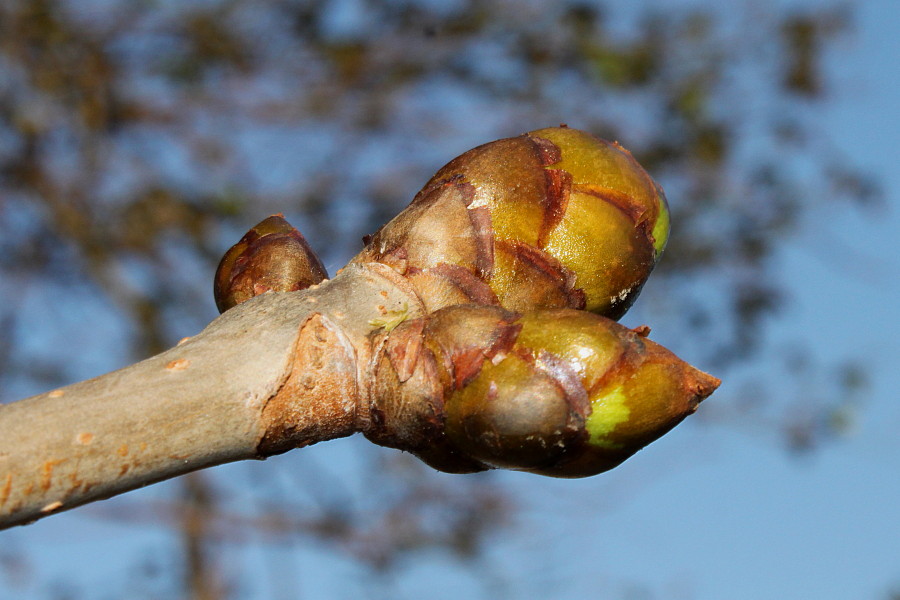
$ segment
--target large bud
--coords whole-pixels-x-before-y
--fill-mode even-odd
[[[624,148],[575,129],[560,127],[537,130],[518,137],[498,140],[466,152],[441,168],[419,193],[409,207],[379,231],[354,262],[383,262],[406,274],[419,289],[430,311],[459,302],[494,303],[520,312],[537,308],[584,308],[616,320],[631,306],[665,246],[669,229],[668,209],[663,191]]]
[[[437,469],[460,472],[500,467],[559,477],[588,477],[614,467],[679,423],[718,387],[719,380],[692,367],[661,346],[645,338],[643,331],[634,331],[598,315],[567,309],[534,311],[520,316],[499,308],[468,305],[446,308],[422,319],[404,323],[384,339],[376,362],[377,384],[373,387],[372,426],[366,435],[381,444],[408,448]]]
[[[326,270],[301,233],[287,222],[281,213],[267,218],[255,226],[236,244],[228,250],[220,262],[214,278],[214,293],[216,304],[220,313],[253,297],[269,291],[284,292],[301,290],[327,279]]]

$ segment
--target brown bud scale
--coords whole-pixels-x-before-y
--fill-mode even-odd
[[[215,275],[214,294],[218,310],[222,312],[253,297],[270,291],[279,292],[298,291],[319,283],[327,278],[326,270],[301,233],[290,225],[279,213],[269,217],[255,226],[236,244],[226,252],[219,265]]]

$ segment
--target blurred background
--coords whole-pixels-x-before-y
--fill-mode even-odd
[[[304,233],[332,273],[361,248],[361,239],[401,209],[440,166],[474,145],[562,123],[620,141],[667,190],[674,222],[668,251],[624,324],[653,326],[652,337],[725,382],[695,416],[613,472],[585,480],[563,481],[516,473],[440,475],[405,455],[350,437],[259,462],[227,464],[0,534],[0,598],[378,599],[567,598],[698,600],[788,598],[897,600],[900,596],[900,372],[897,368],[900,281],[897,146],[900,136],[897,30],[900,4],[894,0],[631,1],[376,0],[3,0],[0,4],[0,401],[9,402],[124,366],[196,333],[216,315],[211,291],[214,268],[224,251],[261,218],[280,211]]]

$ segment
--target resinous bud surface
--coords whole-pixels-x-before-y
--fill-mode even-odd
[[[446,404],[447,436],[471,455],[490,465],[519,469],[552,476],[573,477],[592,475],[613,467],[665,433],[690,414],[718,386],[718,380],[690,366],[663,347],[610,320],[583,312],[567,310],[550,310],[527,313],[518,320],[521,330],[505,359],[487,363],[470,385],[452,394]]]
[[[378,380],[384,383],[375,392],[373,410],[381,420],[367,435],[376,441],[409,449],[436,468],[457,472],[500,467],[560,477],[590,476],[614,467],[676,425],[719,385],[719,380],[692,367],[643,335],[593,313],[568,309],[533,311],[522,315],[494,307],[455,306],[403,325],[390,335],[378,364]],[[415,390],[428,390],[428,403],[420,403]]]
[[[374,236],[369,245],[355,260],[384,262],[413,278],[426,297],[438,292],[446,303],[434,302],[431,310],[456,302],[490,302],[518,312],[541,308],[583,308],[611,318],[618,318],[631,306],[666,245],[669,229],[668,207],[663,192],[626,149],[576,129],[557,127],[537,130],[521,136],[494,141],[464,153],[441,168],[416,197],[411,206]],[[459,291],[455,295],[446,291],[449,286]]]

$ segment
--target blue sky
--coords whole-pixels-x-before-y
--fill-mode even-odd
[[[900,57],[895,31],[900,24],[900,3],[896,0],[857,2],[856,32],[836,46],[827,63],[835,94],[820,115],[823,134],[862,167],[878,175],[886,192],[886,206],[865,211],[828,202],[807,214],[801,230],[776,258],[781,279],[789,283],[789,304],[767,333],[773,346],[788,345],[800,337],[824,370],[848,360],[862,361],[871,372],[871,385],[849,434],[808,456],[790,456],[778,442],[778,436],[758,429],[687,422],[613,472],[588,480],[560,481],[512,473],[500,476],[523,508],[515,529],[492,545],[483,567],[490,575],[475,573],[439,555],[424,555],[385,585],[385,597],[420,598],[426,589],[430,600],[470,597],[713,600],[769,599],[886,599],[889,591],[900,587],[900,370],[896,368],[900,327],[900,261],[896,239],[900,226],[900,175],[896,168],[900,126],[900,80],[895,76]],[[41,560],[37,570],[46,580],[75,581],[82,591],[100,586],[108,590],[126,589],[135,558],[147,549],[173,542],[166,528],[118,524],[86,518],[76,511],[6,535],[5,541],[23,545]],[[283,583],[265,590],[275,596],[313,598],[347,596],[348,582],[369,575],[358,563],[318,559],[315,548],[280,548],[265,554],[251,548],[235,556],[245,574],[275,557],[286,571]],[[351,458],[361,440],[345,440],[302,451],[314,456]],[[249,464],[224,467],[242,475],[267,465]],[[736,394],[728,380],[710,404]],[[165,485],[138,492],[148,498],[167,493]],[[780,365],[758,361],[755,368],[777,374]],[[20,590],[0,590],[0,599],[21,598]],[[819,382],[809,380],[813,396]]]

